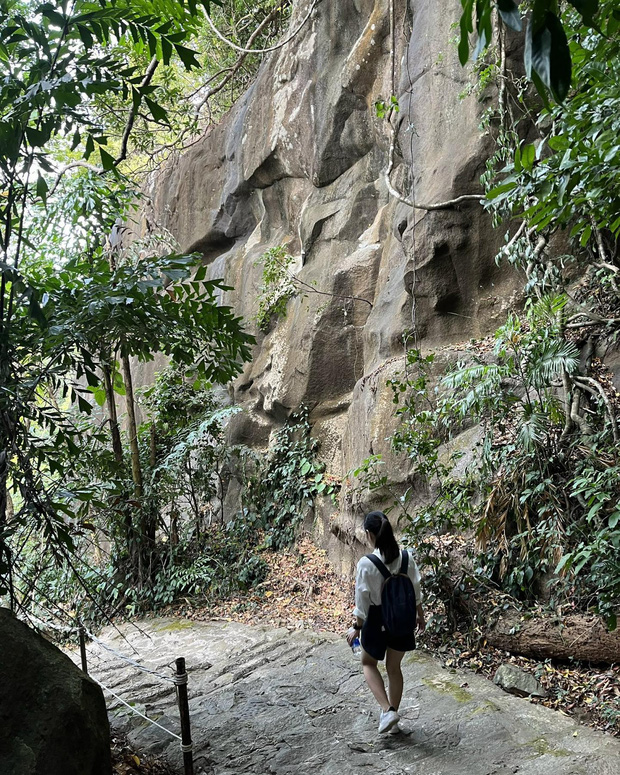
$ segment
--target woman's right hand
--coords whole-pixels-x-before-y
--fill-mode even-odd
[[[347,642],[349,646],[352,646],[354,639],[359,636],[360,631],[359,630],[352,627],[347,631],[346,636]]]

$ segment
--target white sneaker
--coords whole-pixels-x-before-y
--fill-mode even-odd
[[[397,712],[393,710],[384,711],[382,710],[380,714],[380,721],[379,725],[378,730],[380,734],[386,733],[396,725],[398,724],[400,718]]]
[[[389,731],[388,734],[391,736],[399,735],[402,731],[400,727],[398,721],[397,724],[392,727]]]

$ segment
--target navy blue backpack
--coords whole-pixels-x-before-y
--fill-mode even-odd
[[[401,557],[401,565],[399,571],[393,575],[376,554],[369,554],[365,556],[379,569],[384,578],[381,594],[381,607],[383,622],[387,632],[395,637],[407,637],[415,630],[416,622],[416,598],[413,583],[407,574],[409,554],[406,550],[402,550]]]

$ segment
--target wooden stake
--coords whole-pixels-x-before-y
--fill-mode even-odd
[[[83,625],[79,625],[79,638],[82,669],[84,673],[88,674],[87,659],[86,655],[85,638],[85,631]]]
[[[188,702],[187,681],[188,681],[185,664],[185,659],[181,657],[176,660],[176,673],[174,680],[177,690],[177,696],[181,725],[181,735],[182,739],[181,748],[183,753],[184,775],[194,775],[191,732],[190,727],[190,720]]]

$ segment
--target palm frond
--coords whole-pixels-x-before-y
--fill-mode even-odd
[[[524,411],[517,438],[519,443],[526,452],[532,452],[536,446],[540,444],[546,436],[548,431],[548,418],[546,414],[535,409],[525,406]]]
[[[574,343],[559,339],[543,341],[533,350],[528,360],[526,367],[532,381],[539,386],[546,385],[557,375],[565,371],[569,374],[575,373],[579,366],[579,353]]]

